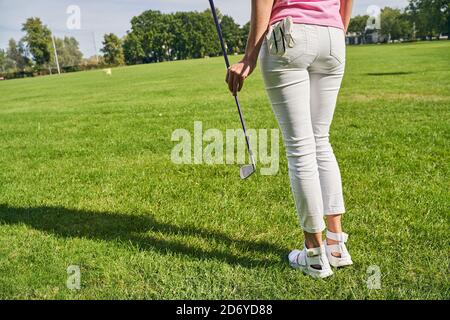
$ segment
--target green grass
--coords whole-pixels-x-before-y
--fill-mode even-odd
[[[238,178],[238,165],[174,165],[170,159],[172,131],[180,127],[193,131],[193,121],[203,121],[203,128],[239,128],[237,113],[225,86],[223,62],[221,58],[116,68],[110,77],[99,71],[0,82],[0,298],[63,299],[143,298],[148,299],[196,298],[303,299],[449,299],[450,125],[450,41],[415,44],[349,47],[347,69],[331,132],[331,140],[341,168],[347,211],[344,221],[345,230],[351,235],[348,245],[355,263],[352,267],[337,270],[328,280],[313,280],[288,267],[285,256],[291,249],[301,247],[303,239],[297,221],[287,175],[286,159],[282,155],[279,174],[272,176],[257,175],[243,182]],[[248,125],[253,128],[277,128],[258,70],[248,81],[241,98]],[[81,290],[73,291],[66,288],[68,265],[81,266]],[[366,284],[368,267],[378,265],[381,271],[381,290],[369,290]]]

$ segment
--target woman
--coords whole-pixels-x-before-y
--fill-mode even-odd
[[[242,88],[244,81],[254,70],[259,56],[266,89],[282,133],[287,155],[291,185],[301,226],[305,236],[304,250],[293,250],[288,256],[290,265],[313,277],[324,278],[333,274],[330,265],[339,268],[353,263],[345,245],[348,235],[341,231],[341,216],[345,212],[340,171],[329,140],[329,131],[345,66],[345,35],[351,15],[352,0],[252,0],[251,30],[248,39],[246,51],[243,59],[229,68],[226,80],[230,90],[235,96]],[[327,221],[326,241],[322,242],[322,233],[325,229],[324,214]]]

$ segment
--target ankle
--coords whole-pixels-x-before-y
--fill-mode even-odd
[[[305,236],[305,245],[307,249],[322,247],[322,233],[309,233],[305,232],[304,234]]]
[[[305,246],[307,249],[318,248],[322,246],[322,242],[318,243],[320,242],[315,241],[311,242],[309,241],[305,241]]]
[[[327,222],[327,227],[328,231],[335,233],[341,233],[342,231],[342,223],[341,225],[342,218],[342,214],[338,214],[336,215],[328,215],[326,216]]]

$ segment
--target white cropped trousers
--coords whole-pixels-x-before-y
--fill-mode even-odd
[[[275,115],[282,133],[287,156],[291,186],[301,227],[305,231],[311,233],[322,232],[325,228],[324,215],[341,214],[345,212],[341,178],[339,167],[329,140],[329,132],[345,67],[345,38],[344,31],[337,28],[303,24],[294,24],[291,31],[293,46],[286,46],[284,55],[273,54],[267,47],[268,39],[264,40],[260,53],[260,64],[267,92]]]

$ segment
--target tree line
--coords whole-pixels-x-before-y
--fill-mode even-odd
[[[131,28],[123,38],[111,33],[104,35],[101,48],[102,56],[84,59],[79,47],[78,41],[73,37],[56,38],[52,34],[50,29],[37,17],[30,18],[21,26],[25,36],[18,41],[10,39],[7,50],[0,49],[0,76],[16,77],[36,74],[45,74],[55,72],[56,63],[53,42],[56,48],[56,54],[63,71],[73,71],[96,66],[134,64],[201,58],[207,56],[216,56],[221,54],[220,48],[210,10],[206,10],[202,12],[180,12],[169,14],[165,14],[158,11],[149,10],[131,19]],[[218,14],[221,20],[224,35],[227,40],[227,47],[230,54],[243,52],[249,30],[249,23],[241,27],[232,17],[221,14],[218,9]]]
[[[149,63],[216,56],[221,54],[214,24],[210,10],[164,14],[159,11],[149,10],[131,19],[131,28],[122,39],[113,33],[104,34],[101,48],[102,56],[84,60],[78,42],[74,37],[54,38],[48,27],[38,18],[30,18],[21,26],[25,36],[18,41],[11,39],[6,50],[0,49],[0,76],[33,73],[51,73],[55,66],[55,57],[52,38],[55,44],[58,59],[64,71],[71,71],[99,66]],[[450,28],[450,12],[448,0],[410,0],[408,6],[403,10],[386,7],[381,10],[381,28],[377,31],[384,37],[385,41],[398,40],[434,39],[442,33],[448,33]],[[240,26],[231,16],[223,15],[218,11],[229,54],[244,53],[250,23]],[[348,32],[362,36],[372,31],[367,28],[368,16],[360,15],[352,18]]]
[[[55,51],[53,45],[54,42],[60,65],[67,71],[71,71],[82,63],[83,55],[79,48],[79,42],[73,37],[55,38],[52,34],[48,27],[44,25],[39,18],[29,18],[22,26],[22,30],[26,35],[18,41],[14,39],[10,39],[6,50],[0,49],[0,74],[7,75],[14,77],[29,75],[36,73],[50,73],[55,60]],[[44,72],[42,69],[49,70]]]
[[[384,41],[397,40],[431,40],[435,38],[439,39],[440,34],[450,34],[450,9],[448,0],[410,0],[408,5],[404,10],[387,7],[381,9],[380,20],[380,35],[383,36]],[[348,32],[355,33],[362,36],[373,31],[367,28],[368,15],[359,15],[352,18],[349,25]]]
[[[131,19],[131,30],[121,39],[112,33],[104,36],[102,51],[106,62],[113,65],[124,64],[135,64],[201,58],[207,56],[216,56],[220,54],[220,48],[210,10],[206,10],[202,12],[180,12],[169,14],[165,14],[158,11],[149,10]],[[232,17],[219,13],[224,36],[227,42],[227,49],[230,54],[243,52],[249,30],[249,22],[242,27],[234,21]]]

